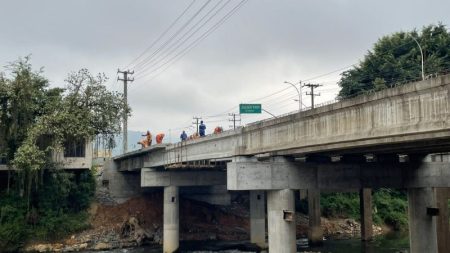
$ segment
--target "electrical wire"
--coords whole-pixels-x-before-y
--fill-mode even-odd
[[[217,29],[225,22],[235,13],[237,12],[237,10],[241,8],[248,0],[243,0],[237,5],[223,17],[214,25],[186,47],[185,49],[181,51],[170,59],[159,66],[149,73],[150,74],[154,73],[163,67],[167,65],[169,65],[167,67],[163,69],[158,73],[153,76],[150,80],[152,80],[164,72],[175,63],[185,55],[203,40],[206,38],[213,32]]]
[[[223,0],[217,2],[217,4],[213,6],[210,10],[187,31],[173,43],[166,48],[162,50],[160,54],[156,56],[151,60],[141,66],[140,69],[144,69],[135,77],[138,78],[143,75],[150,70],[155,66],[162,61],[166,59],[171,55],[202,28],[213,18],[232,0],[229,0],[224,4],[200,26],[196,30],[192,32],[193,28],[194,29],[219,6],[219,4],[223,2]],[[188,34],[189,36],[185,38]]]
[[[130,67],[133,63],[137,61],[149,51],[166,35],[175,25],[186,13],[194,4],[196,1],[197,0],[193,0],[178,16],[160,35],[157,39],[153,41],[151,45],[146,48],[143,52],[129,63],[125,68],[125,69]]]
[[[144,64],[152,59],[157,54],[163,49],[187,27],[203,10],[211,1],[212,0],[208,0],[195,12],[193,16],[189,18],[187,22],[186,22],[168,39],[154,51],[151,55],[147,57],[135,65],[137,71],[141,65]]]

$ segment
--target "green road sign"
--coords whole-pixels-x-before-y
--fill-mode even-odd
[[[262,109],[261,104],[239,104],[240,114],[250,114],[261,113]]]

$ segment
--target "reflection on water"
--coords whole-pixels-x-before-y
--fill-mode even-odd
[[[394,233],[377,237],[374,240],[366,243],[362,242],[358,239],[334,240],[325,240],[322,247],[308,247],[304,245],[305,239],[298,239],[298,252],[306,252],[337,253],[404,253],[409,247],[409,243],[407,234],[401,233]],[[250,244],[243,242],[230,242],[211,241],[207,242],[181,242],[182,251],[180,252],[193,253],[257,253]],[[132,249],[120,249],[108,251],[101,251],[99,252],[118,253],[161,253],[162,251],[161,247],[153,246],[148,246]]]
[[[304,248],[305,251],[309,251],[327,253],[327,252],[334,253],[390,253],[407,252],[407,249],[409,249],[409,241],[407,233],[392,233],[390,234],[376,237],[373,241],[369,242],[363,242],[359,239],[337,240],[331,240],[325,241],[323,246],[319,247]],[[302,248],[300,252],[303,250]]]

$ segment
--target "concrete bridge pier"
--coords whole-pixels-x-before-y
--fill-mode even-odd
[[[431,212],[429,208],[436,207],[435,195],[433,190],[430,186],[425,188],[408,188],[408,195],[409,228],[410,242],[410,253],[420,253],[425,252],[434,253],[438,253],[437,241],[436,218]]]
[[[373,230],[372,223],[373,225],[372,214],[372,189],[368,188],[362,188],[364,189],[360,189],[360,203],[361,225],[361,240],[364,241],[369,241],[373,239]]]
[[[437,206],[439,209],[439,214],[437,217],[437,231],[438,251],[439,253],[450,252],[450,238],[449,217],[448,200],[450,196],[450,188],[434,188],[435,192],[437,204]]]
[[[251,242],[262,248],[267,248],[266,237],[266,222],[265,199],[265,191],[250,191],[250,236]]]
[[[308,189],[308,207],[309,223],[308,238],[311,245],[319,245],[323,243],[323,230],[321,226],[321,222],[320,217],[321,219],[320,200],[320,190],[316,189]]]
[[[268,226],[269,248],[269,253],[296,253],[296,234],[295,211],[295,207],[294,194],[293,190],[287,189],[281,190],[271,190],[267,191],[268,217]]]
[[[172,253],[177,251],[179,247],[179,186],[165,186],[164,189],[163,220],[163,253]]]

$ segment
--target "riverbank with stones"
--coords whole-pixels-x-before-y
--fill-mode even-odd
[[[162,210],[153,202],[158,202],[160,198],[149,196],[130,200],[122,204],[105,205],[96,203],[90,209],[92,228],[55,243],[36,243],[28,246],[24,251],[33,252],[53,252],[102,251],[120,248],[138,247],[142,245],[152,245],[159,246],[162,242]],[[249,240],[249,214],[246,208],[242,208],[241,203],[232,203],[230,207],[214,206],[209,206],[205,204],[184,200],[180,210],[190,214],[190,218],[184,222],[180,218],[180,240],[197,241],[242,241]],[[352,219],[330,219],[322,218],[321,222],[325,238],[342,239],[360,237],[360,224]],[[305,238],[307,235],[309,221],[306,215],[297,213],[296,217],[297,229],[297,236]],[[379,235],[385,232],[382,227],[373,225],[374,235]],[[130,219],[134,225],[130,227]]]
[[[91,228],[58,241],[50,243],[46,242],[36,242],[24,247],[25,252],[66,252],[89,251],[101,251],[122,248],[138,247],[142,245],[151,245],[160,246],[162,242],[162,225],[163,205],[162,192],[154,192],[137,197],[120,204],[110,197],[107,190],[99,186],[96,196],[96,201],[89,210]],[[250,237],[249,232],[250,228],[249,203],[248,196],[244,194],[234,197],[230,206],[217,206],[181,198],[180,203],[180,241],[212,241],[218,242],[237,241],[241,242],[248,241]],[[334,219],[320,218],[325,238],[342,239],[356,238],[360,236],[360,223],[353,219]],[[308,216],[297,212],[296,217],[296,228],[297,238],[306,238],[309,224]],[[379,235],[389,231],[385,228],[374,225],[373,227],[374,235]]]

